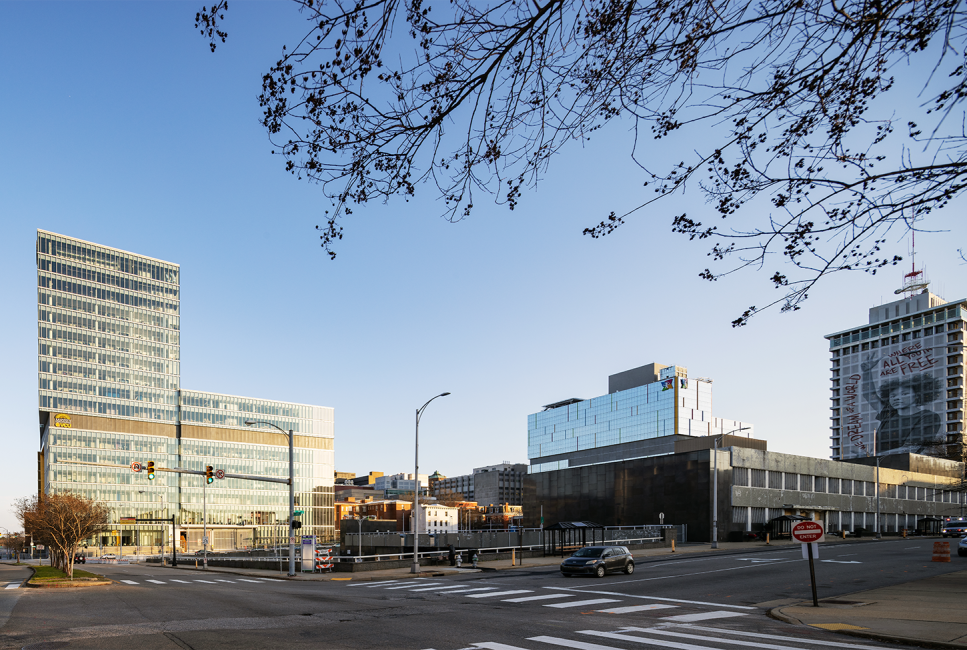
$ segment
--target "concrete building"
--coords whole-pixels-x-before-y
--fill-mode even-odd
[[[463,499],[469,501],[475,501],[483,506],[504,504],[519,505],[523,504],[523,480],[529,467],[525,464],[514,464],[504,460],[503,464],[474,468],[472,474],[453,477],[444,477],[431,481],[433,495],[443,500]]]
[[[459,519],[459,508],[435,503],[419,503],[420,532],[430,534],[457,532]]]
[[[964,458],[965,372],[963,343],[967,324],[967,300],[948,302],[928,291],[920,273],[915,271],[905,276],[906,298],[869,308],[867,323],[826,335],[831,352],[830,417],[830,458],[845,459],[879,455],[914,453],[960,459]],[[877,439],[874,452],[874,431]]]
[[[414,492],[416,484],[413,473],[400,473],[392,475],[386,476],[381,475],[376,477],[373,483],[374,488],[378,490],[383,490],[388,496]],[[419,485],[422,493],[429,486],[429,477],[425,474],[419,474]]]
[[[121,522],[121,518],[176,518],[176,541],[184,551],[201,549],[203,476],[163,471],[167,469],[203,470],[207,464],[231,474],[288,477],[288,438],[273,429],[246,427],[245,420],[265,420],[294,433],[297,509],[304,511],[302,533],[334,538],[333,481],[333,408],[183,389],[180,384],[180,267],[176,264],[40,230],[37,237],[39,422],[40,426],[39,492],[70,491],[102,501],[112,509],[112,529],[120,531],[120,539],[106,535],[93,543],[150,546],[172,543],[170,526]],[[288,537],[288,489],[282,484],[226,478],[206,487],[210,547],[219,550],[279,543]],[[153,461],[158,471],[154,480],[128,469],[133,462]]]

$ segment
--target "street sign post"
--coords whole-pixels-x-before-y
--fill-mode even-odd
[[[813,521],[802,521],[795,524],[792,528],[791,534],[793,539],[802,543],[808,555],[810,575],[811,579],[813,601],[814,607],[818,607],[818,600],[814,565],[813,544],[824,541],[824,530],[821,522]]]

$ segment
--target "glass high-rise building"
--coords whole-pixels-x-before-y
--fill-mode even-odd
[[[591,399],[574,398],[546,405],[543,411],[528,416],[528,454],[530,474],[675,453],[675,439],[733,433],[752,438],[752,424],[712,416],[712,381],[706,378],[689,379],[686,368],[653,363],[610,376],[608,394]]]
[[[284,478],[288,476],[288,445],[286,437],[270,427],[248,428],[244,420],[262,420],[294,432],[297,510],[303,510],[301,534],[317,534],[322,541],[333,538],[334,421],[332,408],[184,390],[180,386],[180,267],[176,264],[40,230],[37,239],[38,293],[38,363],[40,431],[39,492],[70,491],[100,500],[112,509],[115,526],[95,543],[152,546],[170,543],[170,527],[127,523],[122,519],[176,517],[177,544],[184,552],[202,548],[202,490],[206,490],[210,549],[223,550],[281,543],[288,535],[288,490],[284,484],[224,478],[207,487],[203,476],[158,471],[154,480],[128,469],[131,463],[154,461],[157,467],[202,470],[208,464],[227,473]]]

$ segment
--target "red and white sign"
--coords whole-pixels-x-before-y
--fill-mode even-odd
[[[821,522],[813,521],[802,521],[795,524],[792,528],[791,534],[793,539],[800,542],[805,543],[824,542],[824,530]]]
[[[225,471],[222,469],[216,469],[214,473],[214,477],[218,479],[224,479],[225,477]]]
[[[131,464],[131,468],[132,472],[137,473],[141,472],[142,470],[142,464],[139,462],[132,462]]]

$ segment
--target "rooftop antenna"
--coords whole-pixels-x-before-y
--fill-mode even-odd
[[[911,271],[903,276],[903,286],[895,291],[895,295],[903,294],[907,299],[929,287],[929,281],[922,270],[917,270],[915,262],[915,219],[911,221],[910,229],[911,235]]]

